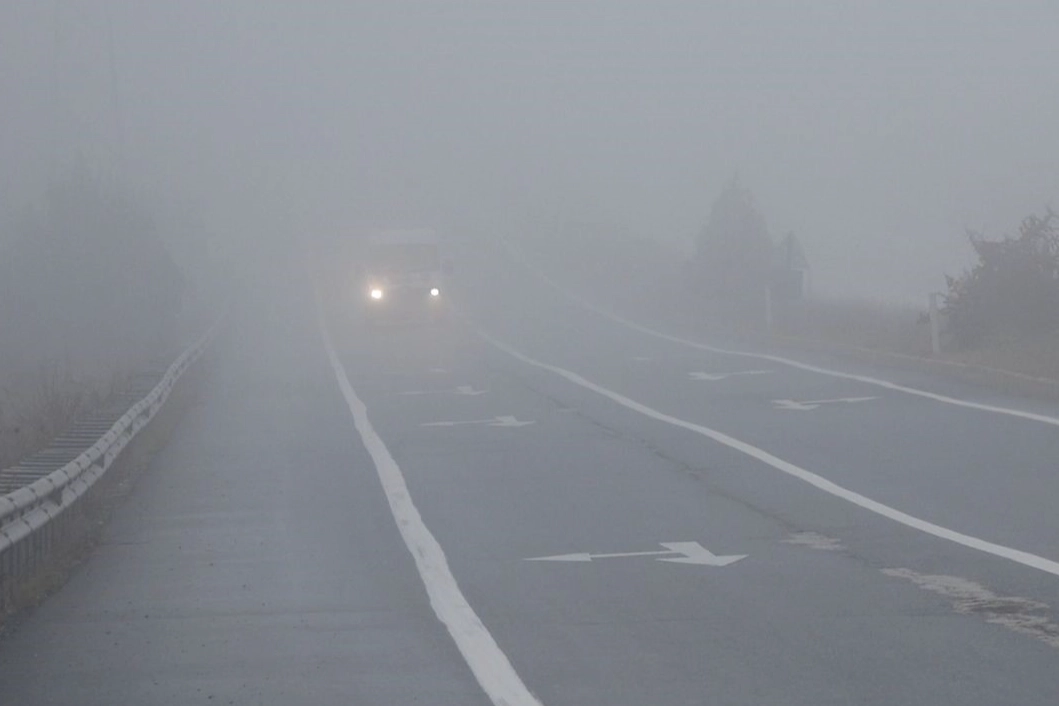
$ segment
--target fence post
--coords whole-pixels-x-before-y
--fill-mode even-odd
[[[765,290],[765,322],[767,334],[772,335],[773,333],[773,311],[772,290],[771,285],[766,285]]]

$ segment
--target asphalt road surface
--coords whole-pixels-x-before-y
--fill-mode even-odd
[[[543,704],[550,706],[925,704],[1049,704],[1059,703],[1059,408],[921,374],[852,365],[815,354],[714,350],[654,334],[592,310],[498,248],[460,258],[453,316],[443,325],[364,328],[341,300],[315,302],[311,284],[300,280],[237,312],[232,333],[219,344],[208,388],[106,529],[103,543],[58,593],[0,635],[0,702],[7,704]]]

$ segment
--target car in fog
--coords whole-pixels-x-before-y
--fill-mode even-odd
[[[445,280],[451,265],[443,255],[441,241],[436,231],[428,228],[377,230],[370,234],[359,256],[356,294],[358,307],[370,322],[379,323],[424,322],[438,320],[446,316],[449,308]]]

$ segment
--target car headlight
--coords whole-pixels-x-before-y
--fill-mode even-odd
[[[438,297],[440,294],[440,289],[436,287],[434,287],[429,290],[430,297]]]
[[[380,288],[372,288],[369,293],[371,299],[376,300],[380,300],[383,298],[384,294],[383,290]]]

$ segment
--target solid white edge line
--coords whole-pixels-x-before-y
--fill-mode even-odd
[[[916,388],[906,386],[873,377],[829,369],[774,355],[724,349],[662,332],[637,323],[599,307],[561,285],[528,261],[508,241],[503,241],[506,248],[524,267],[554,289],[583,307],[603,317],[634,330],[660,339],[713,353],[768,361],[823,375],[856,381],[898,392],[930,399],[938,402],[981,411],[1005,415],[1055,426],[1059,426],[1059,418],[1016,409],[962,400]]]
[[[355,427],[372,459],[398,529],[414,561],[436,616],[444,624],[481,687],[495,706],[541,706],[541,702],[529,691],[491,634],[467,601],[450,569],[443,549],[425,524],[410,494],[402,472],[369,420],[366,407],[355,392],[337,355],[317,296],[316,305],[319,325],[325,349],[340,389],[353,417]]]
[[[645,416],[701,435],[755,459],[834,496],[921,532],[1030,567],[1059,577],[1059,562],[1020,550],[990,542],[946,528],[908,514],[841,486],[821,476],[782,459],[764,450],[719,431],[669,415],[590,381],[578,374],[557,366],[542,362],[522,353],[478,328],[478,334],[493,346],[524,363],[553,373],[579,386],[594,392]]]

